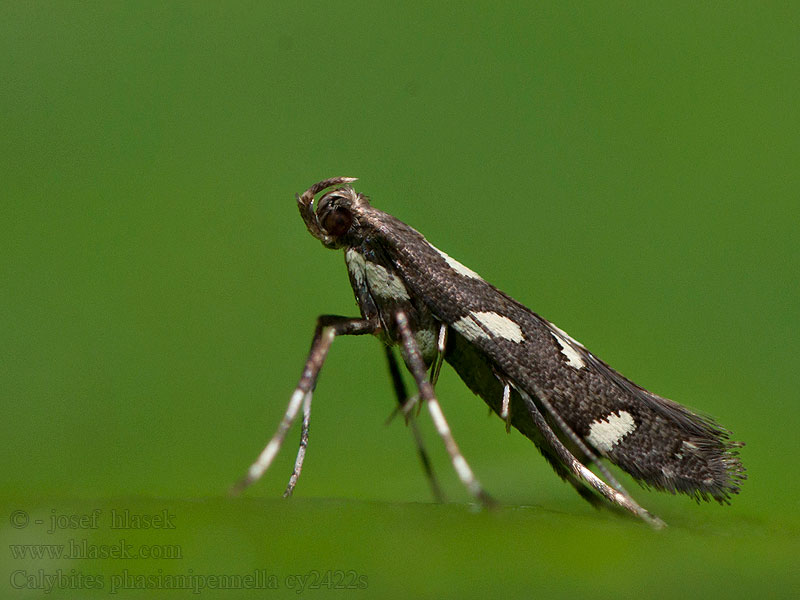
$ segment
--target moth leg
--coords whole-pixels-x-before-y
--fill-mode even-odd
[[[567,449],[548,424],[530,396],[524,390],[516,389],[525,402],[529,412],[535,424],[558,458],[573,474],[587,483],[610,502],[634,514],[657,529],[663,528],[666,523],[640,506],[626,493],[615,490],[593,473],[585,466]]]
[[[418,409],[419,394],[415,394],[407,399],[398,409],[403,413],[407,423],[410,418],[415,416],[415,413],[412,411],[416,408]],[[418,415],[419,410],[416,411]]]
[[[502,381],[503,385],[503,397],[501,403],[501,409],[500,416],[505,422],[506,434],[510,433],[511,421],[509,408],[510,398],[510,385],[508,382]]]
[[[310,420],[311,403],[313,392],[310,392],[304,396],[303,405],[303,416],[300,442],[293,471],[283,495],[284,498],[291,496],[301,473],[308,444]]]
[[[431,371],[430,378],[431,383],[435,388],[444,360],[444,356],[447,340],[447,324],[441,323],[437,343],[437,354]]]
[[[318,318],[309,355],[297,386],[293,392],[284,415],[274,435],[244,476],[231,490],[231,494],[237,494],[257,481],[270,466],[281,446],[288,430],[294,422],[303,399],[313,391],[318,376],[334,338],[338,335],[361,335],[374,333],[380,326],[378,320],[357,319],[331,315],[323,315]]]
[[[430,370],[430,375],[429,379],[433,387],[435,388],[444,360],[444,355],[447,339],[447,325],[443,323],[440,326],[437,342],[437,352]],[[417,417],[419,414],[423,405],[419,401],[419,396],[414,396],[412,406],[416,404],[417,412]],[[409,406],[409,412],[411,409]]]
[[[410,417],[414,415],[411,412],[418,402],[418,395],[415,394],[399,404],[398,406],[394,408],[385,422],[386,425],[390,424],[397,415],[402,413],[407,426],[410,422]]]
[[[395,321],[404,352],[406,363],[415,379],[422,401],[426,402],[433,421],[438,433],[442,439],[447,450],[456,473],[469,492],[484,506],[490,506],[496,502],[484,491],[454,439],[437,399],[432,385],[426,376],[427,370],[418,346],[410,328],[407,317],[403,311],[398,311],[395,315]]]
[[[437,353],[430,371],[430,379],[431,385],[435,387],[444,361],[444,356],[447,340],[447,325],[443,323],[440,326],[437,342]],[[418,395],[409,398],[402,404],[400,408],[407,418],[413,408],[416,406],[418,413],[421,408]]]
[[[629,494],[622,485],[605,465],[600,460],[600,459],[569,426],[546,398],[540,395],[538,399],[556,422],[559,428],[580,450],[585,456],[587,460],[594,464],[612,486],[618,491],[631,498]]]
[[[423,439],[416,420],[412,415],[407,421],[412,433],[419,457],[426,477],[430,485],[435,501],[441,503],[446,501],[434,472],[431,461],[425,448]],[[407,392],[393,349],[389,346],[385,346],[385,350],[392,380],[399,407],[402,409],[408,397]]]

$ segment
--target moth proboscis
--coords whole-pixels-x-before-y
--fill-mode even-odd
[[[609,505],[626,510],[657,528],[665,524],[638,504],[602,462],[604,458],[624,470],[643,486],[727,504],[746,476],[737,452],[742,443],[729,441],[729,432],[709,417],[699,415],[677,403],[647,391],[612,369],[569,335],[482,279],[479,275],[432,245],[415,229],[370,205],[369,199],[349,186],[355,178],[337,177],[318,182],[296,198],[308,231],[328,249],[343,249],[350,280],[362,317],[319,316],[304,371],[275,434],[234,490],[239,491],[258,480],[269,467],[302,406],[303,418],[300,446],[285,496],[291,495],[301,471],[307,444],[312,395],[316,380],[334,338],[341,335],[377,335],[384,343],[399,407],[408,417],[421,459],[436,498],[442,497],[410,408],[419,402],[426,406],[461,481],[478,501],[485,505],[494,502],[480,484],[453,437],[433,389],[443,361],[451,365],[466,384],[510,427],[530,438],[557,473],[594,505]],[[417,393],[409,398],[394,353],[396,345],[415,382]],[[314,198],[325,190],[316,207]]]

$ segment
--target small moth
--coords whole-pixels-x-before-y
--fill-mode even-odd
[[[444,360],[451,365],[469,388],[503,420],[507,432],[512,426],[532,441],[557,473],[592,504],[621,507],[657,528],[664,522],[638,505],[603,463],[604,458],[624,470],[643,486],[726,504],[747,475],[736,451],[743,443],[729,441],[729,432],[711,419],[646,390],[619,374],[569,335],[482,279],[479,275],[428,242],[422,234],[389,214],[372,207],[368,198],[349,186],[355,178],[337,177],[318,182],[296,198],[306,229],[328,249],[342,249],[361,318],[320,315],[303,372],[276,433],[234,490],[241,490],[259,479],[269,467],[302,406],[303,416],[300,446],[285,496],[291,494],[299,477],[307,447],[312,394],[319,373],[335,336],[372,334],[383,340],[399,406],[411,425],[419,453],[436,498],[442,497],[413,418],[415,405],[425,404],[462,483],[481,504],[492,503],[457,446],[433,390]],[[418,392],[409,398],[392,347],[398,347]],[[320,198],[315,211],[315,196],[331,188]]]

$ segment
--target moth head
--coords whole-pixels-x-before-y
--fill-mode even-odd
[[[320,198],[315,213],[314,206],[314,199],[317,194],[343,183],[347,184],[357,179],[343,176],[322,181],[312,186],[301,195],[297,196],[298,206],[302,217],[310,233],[324,244],[327,248],[340,248],[351,244],[354,231],[358,226],[358,216],[360,209],[368,203],[365,198],[356,192],[349,185],[345,185],[327,192]]]

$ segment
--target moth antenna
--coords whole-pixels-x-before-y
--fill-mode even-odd
[[[323,180],[313,185],[305,191],[302,195],[297,198],[299,203],[301,203],[307,206],[311,206],[316,195],[326,189],[333,186],[345,183],[350,183],[356,181],[358,178],[350,177],[343,177],[339,176]]]
[[[321,229],[315,213],[313,204],[315,196],[322,191],[330,187],[344,183],[349,183],[357,180],[357,178],[347,177],[334,177],[319,182],[313,185],[309,188],[301,195],[296,195],[296,198],[299,210],[309,232],[327,246],[331,244],[333,239]]]

